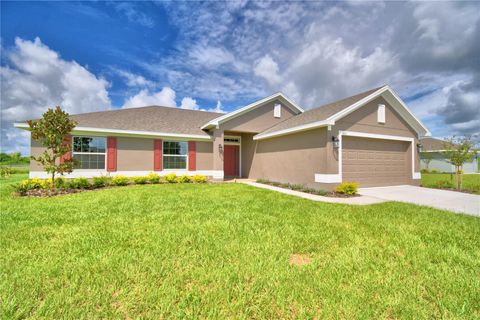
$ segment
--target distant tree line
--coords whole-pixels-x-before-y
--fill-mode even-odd
[[[29,164],[30,160],[30,158],[25,156],[22,156],[20,152],[11,153],[7,153],[1,152],[0,155],[0,164],[3,165],[16,165]]]

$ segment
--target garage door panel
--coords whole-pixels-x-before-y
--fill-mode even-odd
[[[408,180],[408,170],[409,158],[407,155],[409,145],[408,142],[352,137],[344,136],[342,143],[342,168],[344,181],[354,181],[360,183],[361,186],[372,186],[385,185],[406,184]]]

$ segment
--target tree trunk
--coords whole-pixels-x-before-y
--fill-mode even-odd
[[[461,189],[461,170],[459,166],[456,166],[456,187],[459,192]]]

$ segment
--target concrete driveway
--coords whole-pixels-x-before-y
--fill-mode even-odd
[[[480,217],[480,195],[476,195],[452,191],[427,188],[403,185],[401,186],[362,188],[359,189],[359,194],[385,200],[405,202],[428,206],[451,211]]]

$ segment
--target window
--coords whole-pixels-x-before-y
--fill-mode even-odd
[[[381,104],[379,104],[378,107],[377,118],[377,122],[380,123],[385,123],[385,105]]]
[[[73,159],[77,160],[78,164],[75,164],[75,169],[105,169],[106,151],[106,138],[100,137],[89,137],[73,136],[73,146],[72,151]]]
[[[274,107],[274,117],[276,118],[280,118],[281,116],[281,104],[275,104]]]
[[[187,164],[188,146],[186,142],[163,141],[163,169],[187,169]]]

